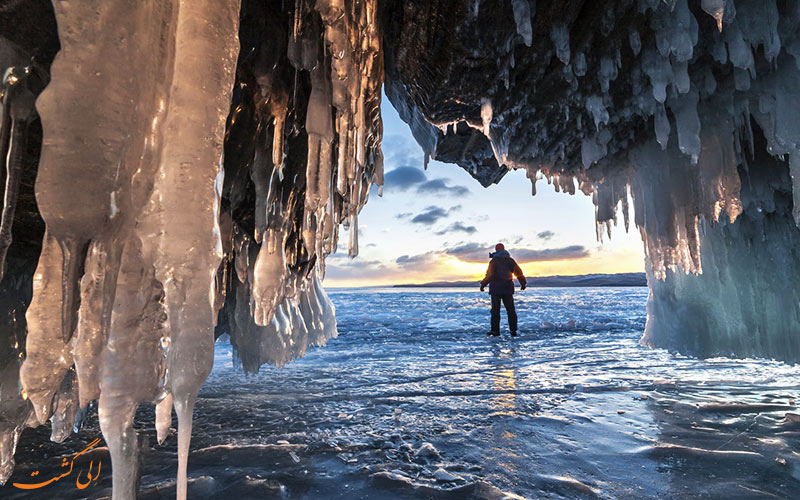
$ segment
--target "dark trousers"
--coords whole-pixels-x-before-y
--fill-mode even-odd
[[[500,318],[500,309],[501,301],[506,310],[510,331],[515,332],[517,331],[517,315],[515,309],[513,295],[511,294],[504,295],[491,295],[491,332],[499,332]]]

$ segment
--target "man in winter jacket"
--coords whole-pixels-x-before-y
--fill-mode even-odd
[[[505,249],[503,243],[498,243],[495,247],[495,252],[490,254],[491,259],[485,276],[479,285],[482,292],[488,283],[491,300],[491,328],[487,335],[499,336],[500,310],[501,301],[506,310],[511,336],[517,336],[517,315],[515,309],[513,297],[515,288],[513,280],[514,275],[519,280],[521,291],[526,289],[526,279],[521,269]]]

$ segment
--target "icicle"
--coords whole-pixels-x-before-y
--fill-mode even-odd
[[[308,134],[308,153],[306,169],[306,183],[303,239],[306,249],[310,253],[316,249],[316,230],[311,227],[316,217],[316,226],[321,226],[321,218],[317,216],[318,210],[327,203],[332,165],[332,146],[333,136],[331,83],[327,76],[327,70],[320,63],[312,73],[312,91],[309,100],[306,118],[306,130]]]
[[[2,95],[2,114],[0,118],[0,166],[5,165],[5,187],[3,199],[2,216],[0,220],[0,280],[4,277],[6,256],[12,241],[12,224],[15,216],[19,187],[23,166],[23,160],[26,147],[27,131],[29,123],[36,115],[34,105],[35,97],[29,88],[28,83],[31,68],[26,68],[21,71],[16,68],[9,68],[4,76]]]
[[[610,82],[615,80],[618,75],[618,69],[616,61],[610,57],[604,56],[601,60],[599,78],[600,78],[601,90],[605,93],[609,92]]]
[[[580,77],[585,75],[587,71],[587,65],[586,58],[583,52],[578,52],[576,55],[573,69],[575,75]]]
[[[99,389],[98,414],[102,432],[112,457],[114,494],[126,498],[135,498],[139,473],[139,455],[137,434],[133,427],[133,416],[140,402],[155,400],[166,369],[161,349],[162,338],[166,333],[166,312],[164,308],[164,288],[155,278],[155,271],[151,262],[142,253],[142,247],[139,234],[133,234],[125,246],[121,263],[116,295],[117,305],[114,310],[110,334],[99,360]]]
[[[268,166],[266,155],[258,145],[256,149],[250,168],[250,176],[255,188],[255,210],[254,215],[255,221],[254,238],[257,243],[261,243],[263,235],[267,227],[267,212],[268,200],[269,180],[272,169]]]
[[[69,370],[63,380],[59,392],[56,394],[54,402],[54,411],[51,419],[51,441],[61,443],[65,441],[72,432],[76,413],[78,409],[78,382],[74,370]]]
[[[24,390],[20,392],[20,366],[23,356],[23,347],[19,342],[25,335],[24,311],[18,307],[29,297],[30,277],[17,275],[17,267],[10,267],[9,272],[4,279],[0,281],[0,328],[5,346],[0,353],[0,408],[0,487],[4,484],[11,475],[15,464],[14,455],[19,438],[23,430],[29,426],[36,426],[36,419],[31,405]]]
[[[80,408],[85,408],[89,402],[99,397],[99,357],[108,340],[111,319],[112,291],[116,289],[117,276],[110,271],[118,269],[120,256],[119,251],[114,245],[106,245],[100,242],[92,242],[87,256],[84,276],[81,281],[80,290],[81,300],[76,338],[73,350],[79,387]]]
[[[719,31],[722,32],[723,28],[723,20],[725,9],[726,0],[702,0],[701,7],[706,13],[710,15],[716,20],[717,26]]]
[[[512,4],[513,12],[517,33],[522,37],[525,44],[530,47],[532,43],[533,33],[531,25],[532,13],[535,9],[535,0],[533,6],[529,2],[529,0],[511,0]]]
[[[601,96],[591,96],[586,99],[585,108],[592,115],[595,124],[596,130],[600,130],[600,124],[608,124],[609,120],[609,114]]]
[[[666,87],[673,79],[672,70],[669,59],[661,56],[655,51],[648,49],[642,54],[642,70],[649,77],[652,87],[653,97],[660,103],[664,103],[666,99]]]
[[[63,301],[62,274],[63,270],[61,247],[53,237],[46,233],[33,284],[34,295],[26,316],[29,331],[26,341],[26,358],[20,370],[20,380],[40,424],[46,422],[51,415],[53,398],[60,386],[64,376],[73,363],[70,345],[64,341],[61,329],[60,305]]]
[[[285,114],[281,114],[280,116],[275,116],[274,119],[273,142],[272,149],[272,157],[273,165],[282,172],[284,155],[283,152],[284,134],[285,120]]]
[[[656,105],[656,112],[654,118],[655,132],[656,138],[662,149],[666,149],[671,128],[666,112],[666,110],[663,104]]]
[[[218,224],[219,194],[215,187],[219,178],[226,115],[229,105],[238,50],[237,32],[240,6],[238,0],[199,0],[178,9],[176,22],[174,74],[163,128],[170,133],[165,138],[160,157],[161,161],[147,212],[150,216],[140,229],[145,234],[157,235],[154,262],[157,280],[163,284],[170,332],[170,348],[167,362],[169,377],[168,385],[178,418],[178,454],[177,499],[185,500],[187,484],[186,473],[194,405],[198,391],[210,371],[213,360],[214,325],[214,281],[221,258]],[[207,29],[210,22],[216,27],[212,32]]]
[[[284,248],[287,235],[285,231],[269,230],[260,249],[253,270],[254,279],[252,287],[253,317],[257,325],[265,326],[270,322],[275,306],[280,302],[287,272]]]
[[[172,421],[172,409],[173,407],[171,394],[167,394],[156,406],[156,410],[155,425],[157,433],[157,442],[161,445],[167,438]]]
[[[375,170],[373,176],[373,183],[378,186],[378,195],[382,196],[383,192],[384,178],[384,161],[382,152],[378,150],[375,156]]]
[[[570,60],[570,50],[569,31],[566,25],[562,24],[553,25],[551,29],[550,36],[555,48],[558,59],[564,64],[569,64]]]
[[[634,55],[638,56],[641,50],[641,39],[638,31],[632,28],[629,32],[629,43]]]
[[[678,139],[678,143],[681,151],[692,158],[692,163],[697,163],[701,148],[700,133],[700,123],[697,111],[698,95],[693,91],[669,103],[675,117]]]
[[[353,212],[350,216],[350,226],[349,233],[348,252],[348,256],[352,258],[356,257],[358,254],[358,214]]]

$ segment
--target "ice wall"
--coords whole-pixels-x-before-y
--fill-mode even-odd
[[[749,171],[742,167],[740,171],[744,180],[741,191],[742,212],[732,224],[725,215],[716,225],[702,219],[698,232],[703,274],[696,275],[667,270],[662,278],[656,278],[652,266],[647,274],[651,291],[647,306],[649,319],[643,340],[648,344],[705,356],[742,356],[765,357],[795,362],[800,351],[800,340],[796,327],[800,319],[800,294],[796,285],[800,276],[800,233],[797,229],[792,214],[793,203],[789,171],[786,164],[768,155],[763,151],[749,162]]]

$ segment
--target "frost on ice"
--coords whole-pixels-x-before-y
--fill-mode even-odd
[[[54,2],[31,0],[0,9],[0,69],[3,75],[0,174],[4,187],[0,239],[0,482],[12,474],[15,445],[23,428],[51,421],[53,440],[64,440],[88,403],[98,401],[100,425],[113,458],[114,498],[135,497],[138,441],[131,422],[139,403],[155,404],[157,439],[167,439],[173,408],[178,415],[178,497],[184,497],[193,408],[197,393],[211,369],[215,336],[228,334],[242,369],[251,374],[266,362],[281,366],[337,334],[334,310],[321,285],[327,255],[336,251],[340,225],[348,226],[348,255],[358,254],[358,216],[372,185],[383,183],[381,86],[428,156],[460,165],[486,187],[512,169],[524,169],[533,186],[542,177],[558,191],[593,196],[598,239],[610,236],[620,216],[627,231],[631,215],[644,243],[651,294],[644,342],[699,355],[730,354],[800,360],[800,254],[800,49],[800,3],[784,0],[633,0],[597,7],[585,1],[537,2],[327,0],[284,2],[246,0]]]

